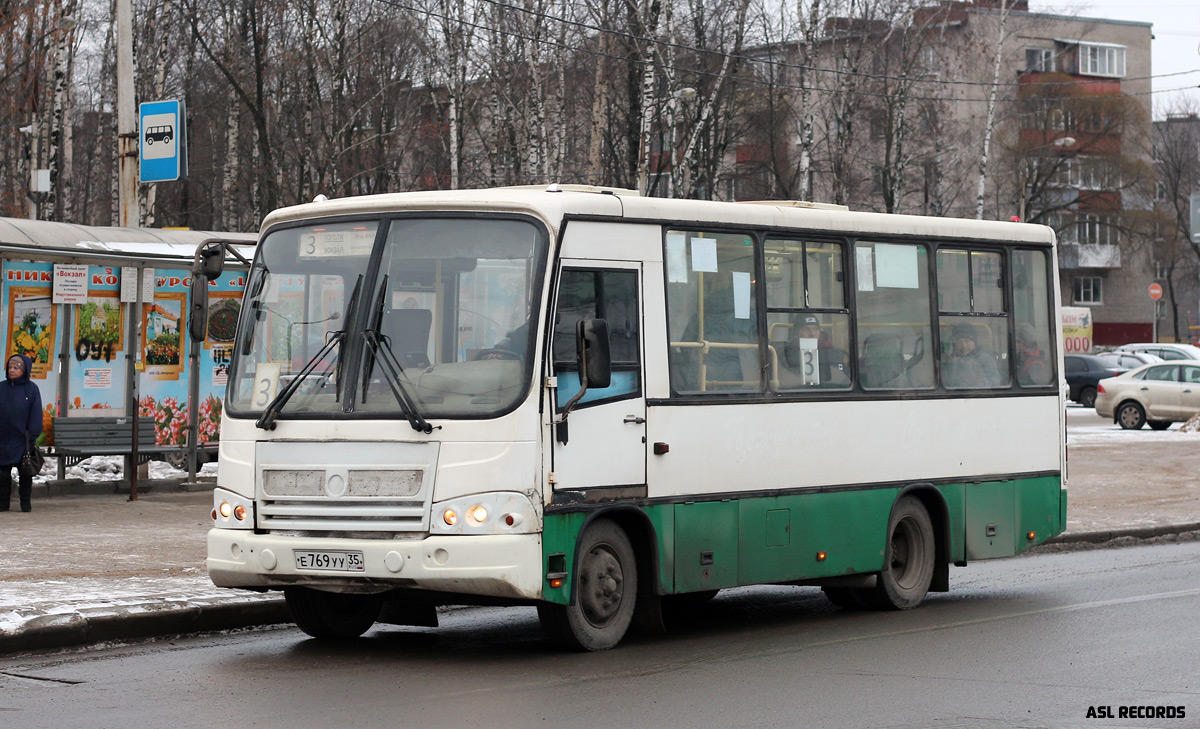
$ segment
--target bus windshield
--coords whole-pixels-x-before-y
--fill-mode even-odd
[[[291,417],[396,417],[423,424],[425,418],[488,417],[513,409],[529,387],[534,340],[527,333],[536,302],[547,239],[542,229],[526,220],[442,217],[319,223],[273,230],[262,240],[248,283],[227,397],[231,415],[249,416],[269,411],[268,421]]]

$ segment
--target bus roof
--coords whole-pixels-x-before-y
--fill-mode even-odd
[[[794,201],[721,202],[638,196],[636,191],[551,185],[461,190],[395,193],[315,201],[274,211],[264,219],[263,229],[279,223],[318,217],[410,211],[483,211],[532,214],[557,227],[565,216],[612,218],[643,222],[648,220],[680,223],[695,227],[713,224],[817,230],[860,235],[894,235],[970,239],[1052,246],[1056,238],[1048,226],[1009,222],[849,211],[840,206],[801,203]]]

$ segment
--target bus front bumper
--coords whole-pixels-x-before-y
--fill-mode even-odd
[[[207,535],[207,569],[215,586],[255,589],[278,589],[291,586],[305,586],[347,592],[371,592],[403,587],[442,592],[534,600],[542,598],[542,554],[540,534],[462,536],[430,536],[423,539],[403,540],[330,539],[259,534],[246,530],[212,528]],[[311,553],[328,554],[345,564],[345,553],[361,553],[361,569],[350,571],[300,567],[297,561],[306,556],[312,561]]]

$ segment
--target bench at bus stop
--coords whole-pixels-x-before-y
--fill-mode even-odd
[[[52,422],[54,444],[48,454],[58,457],[58,477],[61,481],[65,476],[65,469],[93,456],[117,455],[125,456],[127,468],[132,455],[133,437],[131,418],[127,417],[53,417]],[[179,446],[158,446],[155,441],[155,424],[153,418],[138,418],[138,464],[147,462],[155,455],[179,451]]]

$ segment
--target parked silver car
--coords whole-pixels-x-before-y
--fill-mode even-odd
[[[1100,416],[1113,418],[1115,423],[1126,429],[1138,429],[1147,423],[1155,430],[1164,430],[1174,422],[1185,421],[1200,412],[1200,360],[1181,360],[1150,364],[1098,382],[1095,409]]]
[[[1111,352],[1102,352],[1095,355],[1110,366],[1117,369],[1132,370],[1144,365],[1164,361],[1162,357],[1153,354],[1141,352],[1113,351]]]

